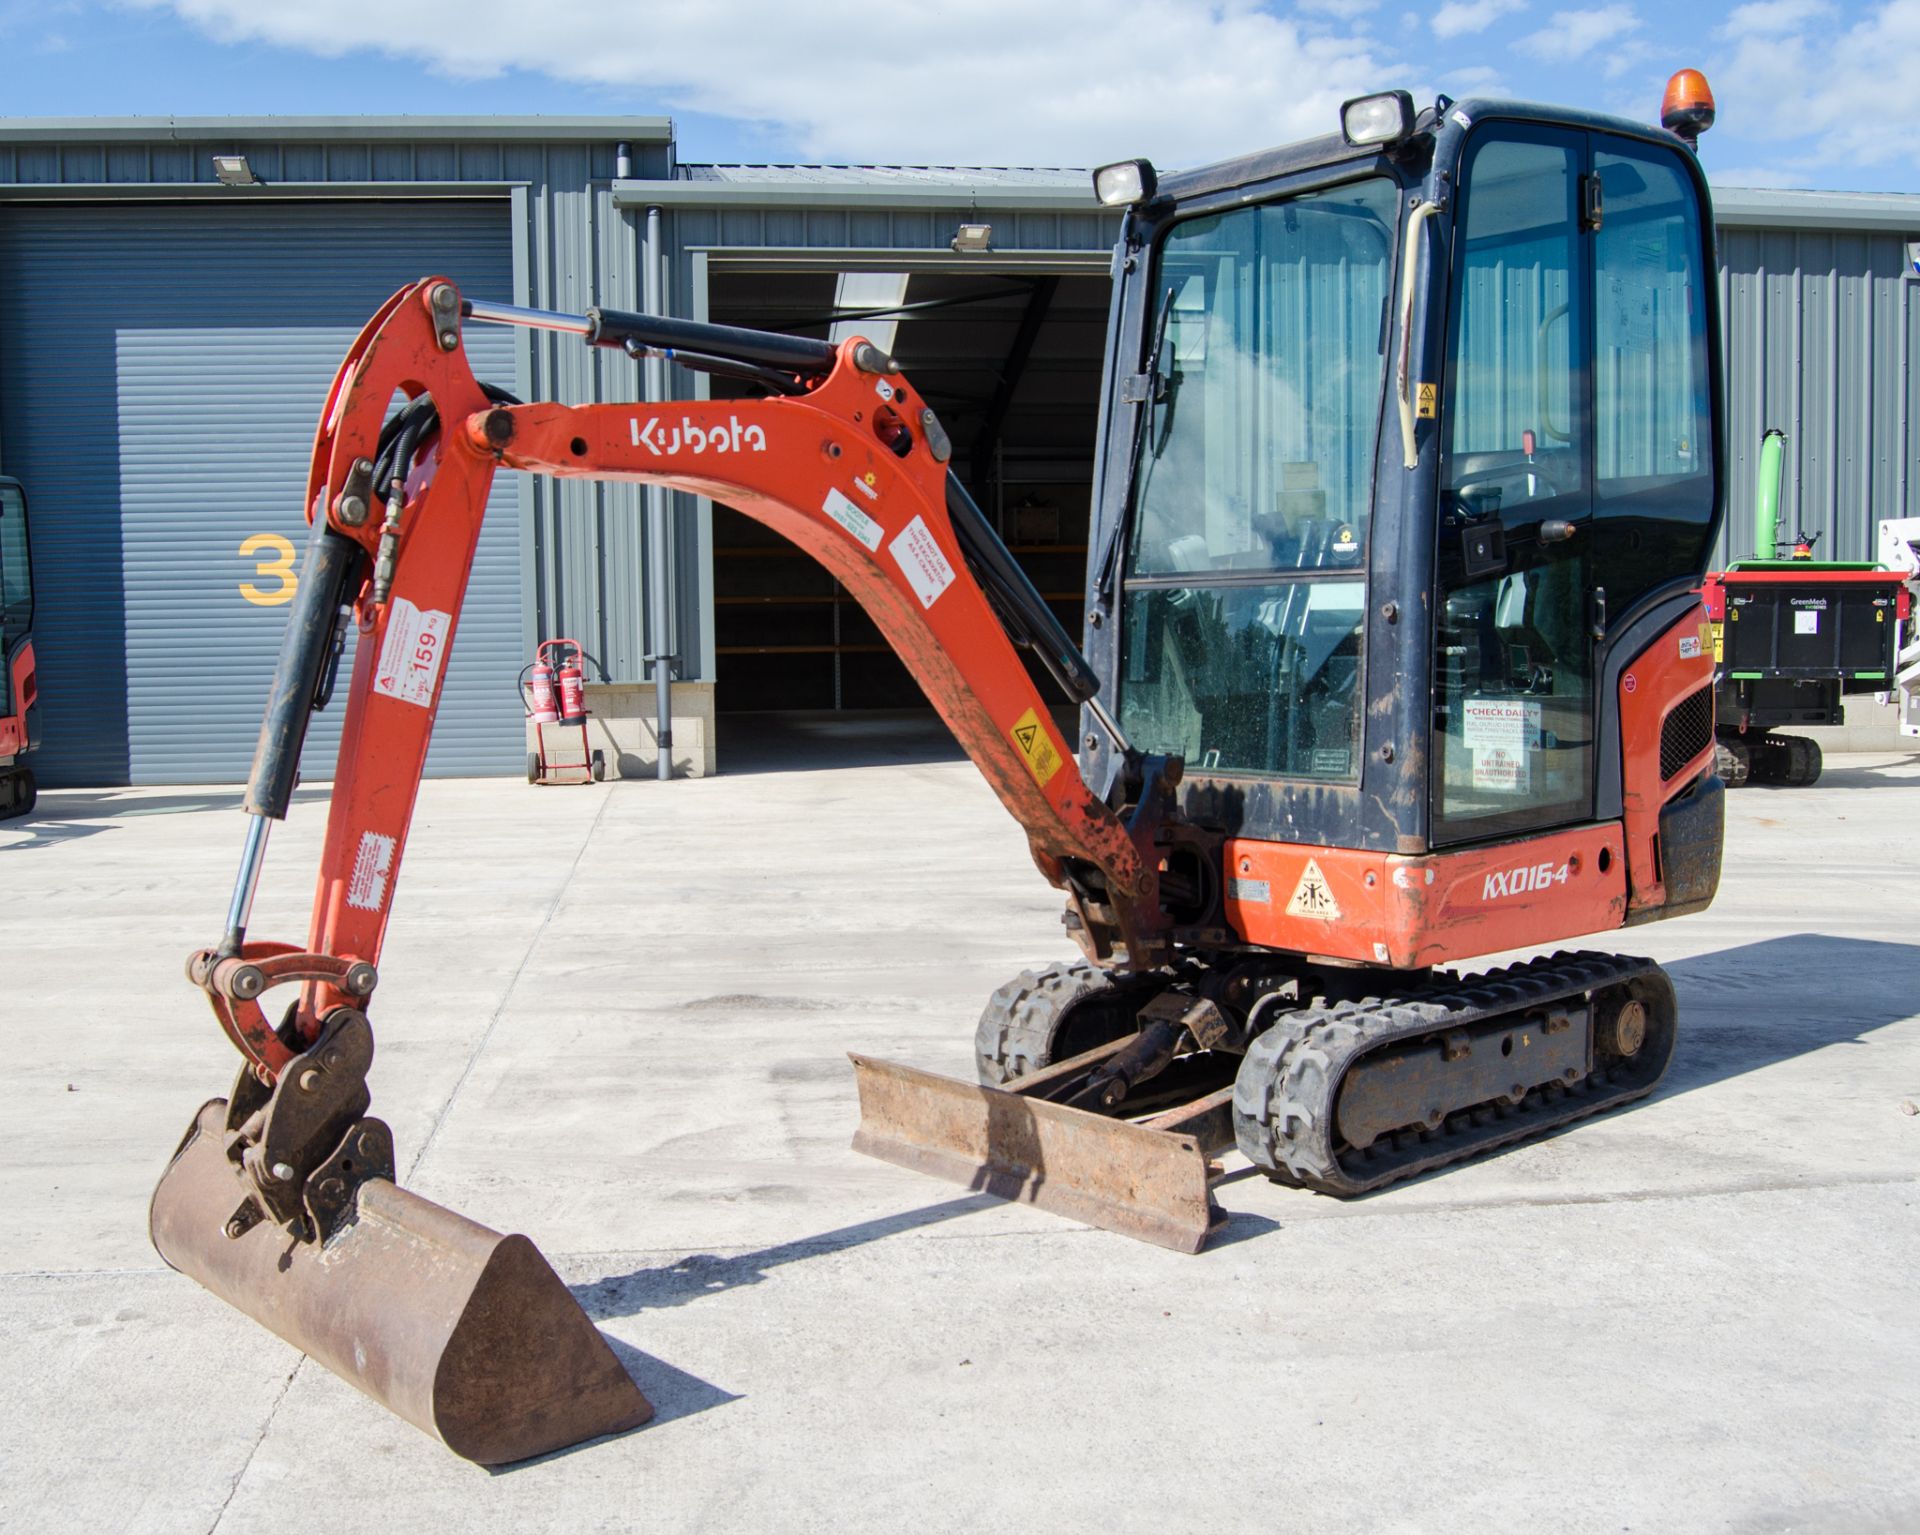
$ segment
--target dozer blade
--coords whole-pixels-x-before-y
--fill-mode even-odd
[[[1111,1046],[999,1089],[852,1054],[862,1115],[852,1148],[885,1161],[1178,1251],[1197,1254],[1223,1218],[1210,1198],[1211,1153],[1232,1142],[1228,1089],[1141,1124],[1025,1096],[1020,1089],[1108,1053]]]
[[[358,1191],[358,1215],[322,1246],[296,1240],[272,1220],[261,1220],[235,1238],[226,1234],[241,1188],[223,1150],[224,1099],[204,1105],[156,1189],[149,1214],[154,1245],[166,1261],[460,1455],[487,1466],[510,1463],[641,1425],[654,1410],[538,1249],[524,1235],[503,1236],[381,1179],[368,1180]]]

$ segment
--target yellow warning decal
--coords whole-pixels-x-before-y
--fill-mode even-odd
[[[1037,784],[1044,788],[1061,767],[1061,758],[1034,708],[1029,708],[1012,727],[1010,736]]]
[[[1711,627],[1712,649],[1713,658],[1716,664],[1723,662],[1724,658],[1724,638],[1723,625],[1715,622]]]
[[[1332,922],[1340,919],[1342,913],[1316,860],[1310,857],[1286,907],[1287,915],[1315,920]]]
[[[1420,419],[1435,419],[1437,411],[1437,384],[1429,382],[1422,382],[1417,385],[1417,400],[1416,413]]]

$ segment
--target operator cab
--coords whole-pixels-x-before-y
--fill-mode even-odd
[[[1417,116],[1402,92],[1351,103],[1372,143],[1336,135],[1160,179],[1140,161],[1095,176],[1129,210],[1118,250],[1086,641],[1109,707],[1134,749],[1184,758],[1183,819],[1234,838],[1406,853],[1619,815],[1618,719],[1603,700],[1637,644],[1684,609],[1709,559],[1720,507],[1716,289],[1707,185],[1677,134],[1623,120],[1507,102],[1442,100]],[[1090,779],[1113,747],[1091,713],[1084,727]]]

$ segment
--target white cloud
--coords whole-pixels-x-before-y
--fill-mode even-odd
[[[1596,9],[1559,11],[1554,14],[1548,26],[1521,38],[1516,46],[1522,51],[1545,61],[1570,62],[1581,58],[1603,45],[1617,41],[1642,26],[1640,19],[1630,6],[1616,4]]]
[[[1731,38],[1760,34],[1769,35],[1796,30],[1810,20],[1833,15],[1835,7],[1827,0],[1754,0],[1754,2],[1735,7],[1719,34]]]
[[[866,0],[656,0],[643,7],[613,7],[591,0],[329,0],[129,0],[135,5],[172,11],[221,41],[263,41],[334,58],[363,49],[416,60],[450,76],[491,77],[515,68],[630,93],[633,111],[690,111],[780,125],[814,158],[1007,164],[1092,164],[1145,153],[1166,165],[1192,163],[1336,129],[1342,99],[1414,81],[1364,33],[1275,15],[1246,0],[934,0],[909,8],[874,6]],[[1350,0],[1326,0],[1323,8],[1350,14]],[[368,102],[369,110],[404,109],[404,102]]]
[[[1432,16],[1430,26],[1436,36],[1445,39],[1484,31],[1497,19],[1525,8],[1525,0],[1447,0]]]
[[[1907,105],[1920,97],[1920,0],[1885,0],[1844,31],[1820,24],[1821,12],[1809,8],[1782,32],[1741,36],[1711,70],[1722,128],[1764,141],[1809,143],[1819,159],[1861,167],[1910,158],[1913,151],[1902,121]]]
[[[1448,71],[1442,81],[1442,86],[1448,95],[1458,100],[1471,96],[1487,98],[1512,98],[1515,94],[1499,71],[1486,65]]]

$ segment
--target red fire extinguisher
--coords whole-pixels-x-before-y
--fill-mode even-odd
[[[537,653],[535,661],[530,668],[531,705],[528,712],[529,718],[536,724],[555,723],[558,719],[554,689],[555,679],[554,669],[544,658],[545,645]]]
[[[541,653],[551,648],[568,647],[571,652],[563,651],[556,673],[560,724],[579,725],[586,719],[584,696],[584,677],[581,662],[582,651],[577,643],[567,638],[546,642],[540,648]]]

